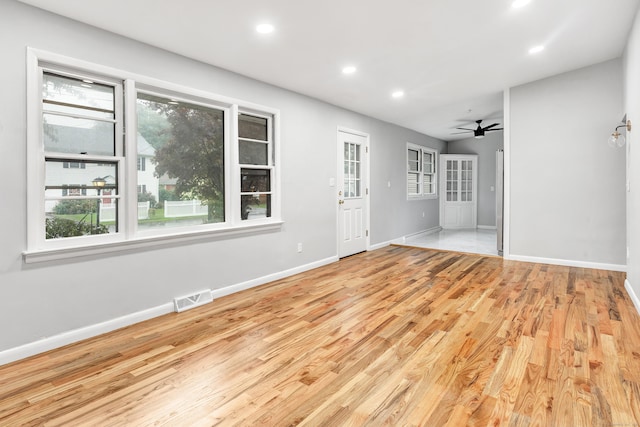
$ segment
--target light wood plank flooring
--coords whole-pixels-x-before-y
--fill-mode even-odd
[[[179,426],[364,426],[638,426],[640,421],[640,319],[623,286],[623,273],[505,261],[500,258],[391,246],[256,288],[221,298],[208,305],[179,314],[171,314],[0,368],[0,426],[147,426],[156,425]]]

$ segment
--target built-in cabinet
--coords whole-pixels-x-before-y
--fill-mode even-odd
[[[478,171],[477,167],[478,155],[442,154],[440,158],[440,227],[448,229],[477,228],[477,177]]]

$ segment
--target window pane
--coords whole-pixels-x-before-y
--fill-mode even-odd
[[[267,194],[260,195],[241,195],[241,218],[244,220],[271,217],[271,195]]]
[[[268,140],[268,120],[265,118],[252,116],[245,114],[240,114],[238,118],[238,125],[239,137],[243,138],[266,141]]]
[[[433,154],[428,152],[423,152],[423,172],[428,173],[434,172],[433,171],[432,167],[433,165],[432,160]]]
[[[241,192],[267,192],[271,191],[270,182],[270,170],[241,169]]]
[[[239,140],[239,160],[240,164],[268,165],[268,145],[264,143]]]
[[[424,194],[431,194],[434,192],[432,187],[432,176],[426,173],[423,177],[424,190]]]
[[[138,131],[138,155],[146,158],[145,171],[138,171],[138,185],[145,185],[147,191],[138,195],[138,224],[140,230],[169,227],[197,225],[224,221],[224,112],[216,109],[146,94],[139,93],[137,101]]]
[[[115,137],[114,124],[112,123],[47,114],[44,114],[43,121],[43,133],[45,150],[53,152],[98,155],[114,155],[115,143],[114,145]]]
[[[117,193],[117,164],[100,164],[93,162],[82,162],[85,168],[64,168],[64,160],[47,160],[45,164],[45,201],[46,239],[70,237],[95,234],[117,233],[117,205],[118,201],[115,197]]]
[[[44,73],[43,78],[43,98],[45,111],[55,111],[64,112],[72,114],[81,114],[94,117],[109,118],[114,118],[114,87],[57,75],[50,73]]]
[[[418,194],[419,189],[418,186],[418,182],[419,174],[415,173],[408,173],[408,179],[407,177],[408,185],[408,193],[411,194]]]

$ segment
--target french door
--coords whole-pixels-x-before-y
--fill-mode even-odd
[[[476,228],[477,224],[477,155],[442,154],[440,158],[440,226],[445,229]]]

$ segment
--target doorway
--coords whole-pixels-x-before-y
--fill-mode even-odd
[[[369,139],[368,135],[355,131],[343,129],[338,129],[338,138],[337,204],[338,214],[338,256],[341,258],[361,252],[366,251],[368,246],[369,200],[368,196],[369,146]]]

